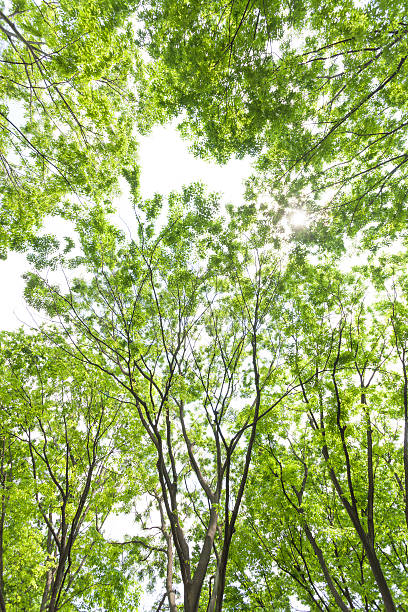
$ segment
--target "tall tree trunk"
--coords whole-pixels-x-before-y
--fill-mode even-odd
[[[175,593],[173,587],[173,580],[174,558],[173,552],[172,539],[171,535],[166,528],[165,523],[161,500],[159,500],[159,507],[161,518],[162,531],[166,541],[167,549],[167,558],[166,581],[166,593],[168,601],[169,607],[170,612],[177,612],[178,609],[176,604]]]
[[[404,477],[404,501],[405,521],[408,528],[408,379],[406,365],[406,351],[404,347],[402,354],[402,361],[404,381],[403,395],[404,415],[404,428],[403,451]]]
[[[6,486],[8,478],[7,472],[5,469],[5,460],[6,440],[3,438],[1,442],[1,472],[0,470],[1,488],[0,523],[0,612],[5,612],[6,608],[4,586],[4,526],[6,511],[6,507],[8,498],[6,495]]]
[[[190,583],[185,584],[184,603],[185,612],[198,612],[200,597],[210,559],[218,522],[218,514],[213,506],[210,511],[210,517],[209,524],[202,548],[198,564],[195,571],[194,576]]]
[[[330,591],[332,594],[339,609],[345,612],[349,612],[349,608],[345,605],[337,589],[336,588],[324,558],[322,551],[318,545],[306,521],[303,526],[304,531],[309,542],[318,560],[328,586]]]
[[[40,612],[44,612],[47,610],[47,606],[55,574],[55,567],[47,569],[45,583],[40,609]],[[53,550],[53,538],[52,533],[50,528],[48,528],[47,539],[47,554],[48,552],[47,561],[48,563],[51,559],[51,557]],[[51,512],[49,516],[50,523],[52,519]]]
[[[359,537],[365,552],[375,580],[382,597],[385,611],[388,612],[395,612],[396,608],[388,585],[374,547],[360,522],[357,511],[350,503],[347,499],[334,471],[330,466],[329,473],[335,489]],[[329,454],[327,444],[322,447],[322,453],[326,462],[329,462]]]
[[[65,567],[66,559],[67,556],[64,550],[61,554],[58,566],[56,571],[51,590],[51,594],[49,603],[48,608],[48,612],[56,612],[61,587],[63,583]]]

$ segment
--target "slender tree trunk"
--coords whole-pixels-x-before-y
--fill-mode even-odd
[[[408,526],[408,379],[405,360],[406,352],[404,348],[402,355],[402,360],[404,380],[403,398],[404,408],[404,429],[403,452],[404,476],[404,493],[405,501],[404,505],[405,517],[407,528]]]
[[[207,609],[207,612],[214,612],[215,608],[217,595],[219,587],[219,574],[220,566],[218,562],[217,564],[217,568],[215,573],[214,580],[213,590],[211,594],[211,598]]]
[[[334,471],[331,467],[329,473],[337,493],[359,537],[364,549],[375,580],[381,594],[386,612],[395,612],[396,608],[388,585],[382,570],[381,565],[376,554],[375,549],[360,522],[356,509],[352,507],[346,497]],[[322,452],[327,463],[329,460],[329,455],[327,445],[324,445]]]
[[[6,442],[4,438],[1,443],[1,471],[0,475],[1,481],[1,497],[0,520],[0,612],[5,612],[6,608],[4,588],[4,524],[6,512],[7,499],[6,494],[6,485],[8,478],[7,472],[4,467],[5,459]]]
[[[226,580],[226,571],[227,567],[228,557],[223,551],[221,555],[220,566],[218,574],[217,584],[217,590],[215,591],[216,585],[214,585],[214,590],[216,593],[215,612],[221,612],[222,608],[224,592],[225,592]]]
[[[218,584],[216,594],[215,612],[222,612],[222,607],[226,584],[226,574],[230,548],[233,535],[235,531],[235,525],[238,515],[247,481],[252,457],[252,451],[256,436],[258,420],[260,411],[261,399],[261,392],[260,377],[257,360],[258,355],[257,344],[257,331],[259,300],[258,295],[254,318],[253,333],[251,342],[252,350],[252,362],[255,385],[255,406],[250,436],[245,456],[244,468],[234,506],[231,515],[231,520],[227,523],[229,514],[228,503],[228,498],[229,484],[226,493],[227,502],[225,516],[226,524],[223,548],[219,565],[218,580]],[[227,473],[229,475],[229,467]]]
[[[0,523],[0,612],[5,612],[6,610],[5,598],[4,589],[4,583],[3,552],[3,540],[4,528],[5,508],[4,491],[2,494],[1,506]]]
[[[378,587],[382,596],[386,612],[396,612],[396,607],[392,595],[382,570],[381,565],[375,552],[375,550],[360,524],[358,519],[359,529],[356,524],[355,528],[363,544],[371,568]]]
[[[166,590],[169,606],[170,612],[177,612],[178,609],[176,604],[175,595],[173,587],[173,570],[174,560],[173,553],[172,540],[171,536],[166,530],[164,533],[167,545],[167,560],[166,583]]]
[[[210,511],[210,519],[209,524],[200,555],[200,558],[192,580],[184,586],[185,588],[184,603],[185,612],[198,612],[200,597],[203,585],[207,572],[208,564],[210,559],[218,522],[218,514],[213,506]]]
[[[40,608],[40,612],[45,612],[47,609],[47,605],[49,598],[52,585],[55,574],[55,567],[47,569],[44,589]],[[50,557],[53,551],[53,539],[50,527],[48,528],[47,541],[47,552],[48,554],[47,561],[50,561]],[[52,517],[50,512],[49,519],[51,523]]]
[[[47,604],[49,597],[50,592],[52,585],[54,576],[54,572],[51,568],[46,573],[46,579],[43,594],[40,608],[40,612],[45,612],[47,609]]]
[[[343,327],[340,332],[337,357],[333,367],[332,375],[332,379],[335,391],[337,410],[337,426],[342,444],[346,466],[348,487],[351,499],[351,503],[347,498],[339,481],[333,467],[329,467],[329,474],[341,502],[346,511],[363,546],[375,580],[383,600],[384,606],[386,612],[395,612],[396,608],[388,585],[378,558],[375,551],[372,515],[368,518],[368,534],[365,530],[360,520],[352,479],[352,467],[346,441],[345,432],[346,426],[341,426],[341,400],[336,378],[336,370],[340,355],[340,351]],[[374,483],[369,472],[369,499],[368,510],[372,513],[372,506],[374,497]],[[322,453],[326,462],[330,465],[329,451],[325,437],[325,430],[323,425],[322,430],[324,438],[324,444],[322,448]],[[368,467],[370,471],[370,463]]]
[[[0,611],[2,612],[6,612],[6,605],[5,600],[3,582],[0,586]]]
[[[65,550],[61,553],[60,558],[52,586],[51,591],[50,601],[48,607],[48,612],[56,612],[59,595],[61,587],[63,582],[64,576],[65,566],[67,555]]]
[[[318,560],[323,573],[327,584],[334,598],[336,603],[340,610],[344,612],[349,612],[349,608],[345,605],[340,595],[335,586],[321,550],[316,541],[307,523],[304,523],[303,528],[307,538]]]
[[[374,522],[374,495],[375,489],[373,463],[373,452],[372,429],[370,415],[367,405],[366,395],[364,392],[364,385],[363,376],[360,374],[362,392],[361,393],[361,403],[364,407],[367,421],[366,433],[367,447],[367,476],[368,480],[367,501],[367,531],[370,542],[374,546],[375,533]]]

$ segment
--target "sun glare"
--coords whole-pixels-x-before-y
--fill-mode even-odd
[[[305,227],[308,225],[309,219],[307,214],[306,211],[302,210],[295,210],[290,214],[289,218],[290,226],[298,228]]]

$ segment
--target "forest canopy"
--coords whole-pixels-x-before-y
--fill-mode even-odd
[[[0,3],[0,173],[0,255],[4,260],[12,252],[26,253],[25,296],[34,323],[9,332],[0,327],[0,612],[124,612],[130,610],[202,612],[408,610],[408,417],[407,132],[408,8],[403,1],[340,2],[240,0],[92,0],[74,1],[18,0]],[[140,187],[139,139],[158,124],[176,123],[194,155],[220,164],[249,155],[253,165],[242,202],[228,202],[198,181],[168,194],[159,193],[161,167],[157,166],[157,194],[146,199]],[[115,202],[120,193],[133,213],[132,229],[125,232],[117,225]],[[52,222],[68,220],[73,231],[63,243],[53,233]],[[297,228],[291,220],[297,211],[304,224]]]

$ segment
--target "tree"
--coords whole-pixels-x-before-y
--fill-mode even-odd
[[[302,395],[297,406],[294,401],[275,429],[263,422],[259,432],[255,455],[256,468],[248,487],[243,520],[247,524],[241,534],[243,548],[250,551],[254,569],[245,572],[245,566],[240,560],[240,548],[233,553],[234,580],[241,582],[240,597],[266,606],[282,600],[282,609],[287,609],[289,594],[315,610],[340,610],[404,609],[408,601],[406,574],[407,561],[406,546],[407,537],[406,500],[407,447],[404,441],[407,434],[405,360],[405,325],[397,312],[401,307],[391,295],[381,307],[368,307],[363,303],[364,287],[354,279],[332,282],[337,274],[322,270],[318,280],[306,276],[288,327],[294,346],[294,365],[308,358],[322,371],[321,359],[329,360],[325,372],[302,386]],[[311,303],[318,312],[311,317]]]
[[[47,344],[41,336],[25,336],[20,332],[2,336],[3,377],[1,387],[1,460],[0,605],[1,611],[31,609],[52,612],[62,609],[76,610],[81,603],[91,609],[98,605],[110,610],[123,610],[135,600],[131,593],[133,585],[130,559],[106,541],[103,531],[104,523],[129,487],[117,458],[119,413],[123,408],[120,398],[115,396],[113,387],[94,374],[88,374],[60,352]]]
[[[408,607],[407,574],[408,485],[407,254],[391,255],[378,242],[405,239],[406,147],[406,6],[377,0],[367,4],[314,2],[208,1],[93,2],[55,3],[18,0],[10,8],[0,7],[2,105],[0,109],[0,158],[7,181],[2,194],[2,249],[31,247],[26,296],[31,306],[46,313],[50,321],[34,332],[1,335],[0,428],[0,610],[128,610],[137,605],[140,581],[154,588],[157,611],[290,610],[295,599],[313,610],[396,610]],[[141,201],[133,126],[142,130],[184,112],[181,130],[193,140],[194,152],[224,161],[232,155],[257,154],[257,174],[247,183],[247,205],[223,207],[197,183],[164,197]],[[129,182],[137,232],[128,240],[106,217],[121,174]],[[60,214],[74,222],[77,234],[62,249],[54,237],[36,235],[45,214]],[[340,271],[338,253],[355,233],[363,248],[371,250],[366,264],[349,275]],[[138,532],[115,541],[104,528],[108,515],[122,512],[134,517]],[[312,224],[294,236],[287,221],[291,208],[307,207]],[[51,281],[58,265],[64,269],[66,284]],[[137,46],[152,54],[143,71]],[[134,41],[137,19],[147,26]],[[22,111],[10,116],[16,101]]]
[[[161,510],[165,519],[162,530],[167,542],[167,594],[170,610],[176,610],[170,534],[178,562],[178,579],[183,583],[185,611],[196,611],[204,602],[209,610],[221,611],[230,549],[248,476],[258,423],[300,384],[284,376],[285,368],[280,356],[279,316],[280,300],[280,276],[278,263],[260,235],[239,239],[245,220],[233,219],[227,226],[217,215],[218,202],[214,196],[206,198],[200,185],[195,185],[169,197],[167,221],[161,229],[156,229],[161,201],[156,198],[138,207],[138,234],[128,245],[106,223],[95,236],[89,221],[82,228],[82,245],[91,279],[71,282],[68,294],[48,285],[38,277],[31,277],[29,288],[31,304],[41,305],[58,318],[63,334],[70,339],[72,356],[84,365],[104,372],[123,388],[155,451]]]

